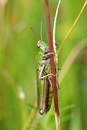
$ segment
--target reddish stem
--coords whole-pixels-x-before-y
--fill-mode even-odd
[[[46,17],[47,29],[48,37],[49,49],[49,53],[53,52],[52,38],[51,31],[50,20],[49,9],[48,0],[44,0],[45,4],[45,11]],[[59,117],[59,113],[58,100],[57,90],[56,83],[56,76],[52,76],[52,82],[53,90],[54,100],[55,112],[55,114],[56,112]],[[50,59],[51,69],[51,73],[55,75],[55,69],[54,60],[54,56],[52,55],[50,55]]]

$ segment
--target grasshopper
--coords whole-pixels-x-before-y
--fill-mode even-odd
[[[39,112],[42,116],[43,113],[47,113],[49,110],[51,106],[53,93],[52,82],[52,75],[55,76],[52,74],[51,73],[50,58],[50,54],[55,54],[53,53],[49,53],[49,48],[45,42],[44,41],[40,41],[40,39],[37,44],[37,51],[36,62],[37,78],[37,82],[38,80],[37,85],[37,90],[38,100],[37,98],[38,104],[37,102],[38,106]]]
[[[56,76],[52,74],[51,75],[51,70],[50,59],[50,55],[55,53],[53,52],[54,53],[49,53],[49,48],[47,44],[48,43],[45,43],[42,39],[41,41],[35,32],[34,32],[32,28],[31,29],[35,34],[39,40],[37,43],[37,51],[36,60],[36,64],[37,80],[37,104],[39,111],[39,112],[41,115],[48,112],[49,111],[51,106],[53,93],[52,82],[52,76]]]

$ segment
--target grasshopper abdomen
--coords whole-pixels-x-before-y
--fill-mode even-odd
[[[39,112],[42,116],[43,113],[47,113],[49,110],[51,106],[53,93],[53,90],[49,81],[49,78],[47,77],[43,79],[44,81],[43,92],[42,101]]]

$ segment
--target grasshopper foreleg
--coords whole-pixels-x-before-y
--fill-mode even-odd
[[[51,53],[43,54],[43,57],[46,56],[52,55],[56,53],[53,52]]]

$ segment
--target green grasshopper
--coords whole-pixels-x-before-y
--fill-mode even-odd
[[[36,62],[37,78],[38,82],[37,83],[37,90],[38,100],[37,98],[38,104],[37,102],[38,106],[39,112],[42,116],[43,113],[47,113],[49,110],[51,106],[53,93],[52,82],[52,75],[55,76],[52,74],[51,73],[50,58],[50,54],[55,54],[53,53],[49,53],[49,48],[45,42],[39,40],[37,44],[37,51]]]
[[[36,60],[36,64],[37,80],[37,104],[39,111],[39,112],[41,115],[48,112],[51,106],[53,93],[52,82],[52,75],[55,76],[52,74],[51,73],[50,59],[50,55],[55,53],[53,52],[54,53],[49,53],[49,48],[47,44],[48,43],[43,42],[45,41],[40,40],[36,33],[34,32],[32,28],[31,29],[35,34],[39,40],[37,44],[37,51]]]

